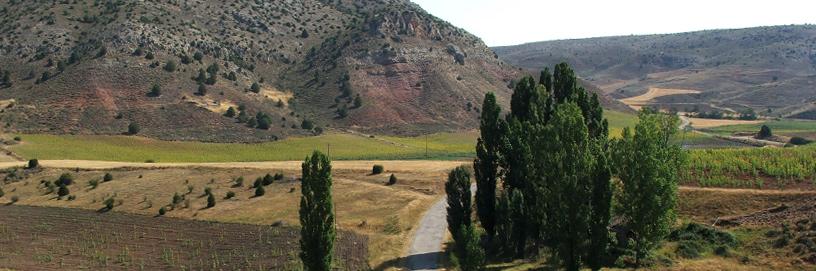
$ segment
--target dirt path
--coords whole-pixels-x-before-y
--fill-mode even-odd
[[[40,160],[39,163],[42,167],[57,168],[105,169],[126,168],[178,168],[195,167],[220,168],[276,169],[289,170],[300,170],[302,161],[257,162],[200,163],[149,163],[127,162],[94,161],[86,160]],[[445,171],[470,162],[460,161],[439,161],[417,160],[387,161],[373,161],[332,161],[332,167],[338,169],[361,170],[370,170],[374,164],[383,165],[389,172]],[[0,168],[5,168],[25,166],[26,162],[0,162]]]
[[[446,197],[443,197],[433,205],[426,213],[420,221],[420,223],[414,235],[406,260],[406,267],[410,270],[440,270],[439,262],[443,254],[443,244],[445,240],[447,231],[447,226]],[[476,187],[475,184],[471,186],[471,193],[475,194]]]

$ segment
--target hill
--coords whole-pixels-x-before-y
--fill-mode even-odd
[[[509,63],[529,69],[536,69],[564,61],[573,65],[578,74],[616,98],[632,97],[647,92],[649,88],[683,89],[698,90],[700,94],[671,95],[656,99],[655,105],[667,109],[675,109],[679,111],[740,111],[750,108],[766,116],[779,117],[814,118],[816,114],[816,90],[813,86],[816,81],[816,25],[780,26],[725,30],[713,30],[674,34],[610,37],[539,42],[513,46],[493,48],[501,58]]]
[[[222,142],[253,142],[317,133],[328,127],[380,133],[407,134],[475,128],[478,123],[478,107],[486,91],[496,91],[503,104],[509,100],[508,82],[519,75],[518,69],[503,63],[480,39],[429,14],[408,0],[211,1],[52,1],[48,3],[34,1],[0,0],[0,98],[5,108],[0,118],[8,131],[30,133],[75,134],[122,134],[132,122],[140,127],[139,135],[168,140],[192,140]],[[302,129],[304,120],[321,129]],[[224,117],[231,106],[236,116]]]

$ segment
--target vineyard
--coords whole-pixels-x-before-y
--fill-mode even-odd
[[[297,253],[299,232],[296,228],[207,222],[125,214],[112,212],[104,213],[74,209],[15,206],[0,206],[0,262],[0,266],[21,270],[62,270],[67,267],[71,269],[128,270],[298,270],[302,266]],[[341,231],[335,251],[336,270],[367,270],[367,250],[365,237]]]
[[[707,187],[771,188],[816,187],[816,147],[797,147],[795,148],[757,148],[692,150],[690,157],[689,169],[683,184]]]

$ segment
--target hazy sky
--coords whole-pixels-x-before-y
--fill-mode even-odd
[[[816,0],[686,0],[682,1],[650,0],[481,0],[412,0],[429,12],[480,37],[490,46],[509,45],[546,40],[580,38],[617,35],[671,33],[711,29],[752,27],[757,26],[816,23]]]

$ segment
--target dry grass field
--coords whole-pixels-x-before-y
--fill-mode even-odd
[[[651,105],[654,99],[665,96],[685,94],[699,94],[701,91],[694,90],[678,89],[656,88],[650,88],[647,92],[641,95],[620,100],[620,101],[638,111],[645,106]]]
[[[300,174],[298,162],[284,162],[249,166],[222,164],[223,168],[205,167],[189,167],[135,168],[115,168],[122,165],[116,164],[105,167],[98,165],[94,170],[84,170],[49,168],[49,161],[43,161],[46,169],[33,171],[19,170],[14,174],[21,177],[4,185],[5,196],[0,199],[0,204],[10,204],[13,197],[18,200],[14,205],[78,208],[97,211],[104,207],[103,201],[113,197],[115,205],[112,211],[156,217],[163,206],[167,211],[165,217],[208,221],[263,225],[298,225],[299,182],[295,179]],[[413,228],[425,210],[444,193],[442,186],[447,170],[461,163],[455,162],[338,162],[334,163],[333,172],[334,178],[333,193],[339,229],[368,236],[369,264],[375,268],[403,255]],[[58,200],[40,181],[54,181],[63,173],[71,173],[76,182],[68,187],[73,200]],[[265,187],[265,195],[255,198],[255,189],[251,188],[256,178],[267,174],[284,173],[284,179]],[[204,195],[208,187],[217,200],[216,207],[206,208],[207,201]],[[384,165],[386,173],[370,176],[371,168],[375,163]],[[400,180],[393,186],[384,185],[392,173]],[[108,172],[115,178],[109,182],[102,182],[103,175]],[[173,194],[178,194],[184,198],[173,206]],[[72,168],[93,165],[81,164],[66,164]],[[237,186],[235,180],[244,177],[243,185]],[[232,199],[225,199],[228,192],[236,194]],[[94,181],[98,182],[95,188],[90,184]]]

